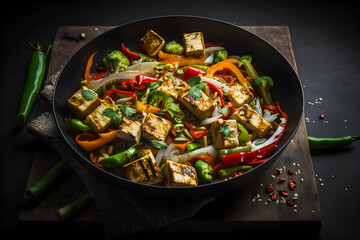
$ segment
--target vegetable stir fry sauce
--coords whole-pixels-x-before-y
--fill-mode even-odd
[[[264,76],[250,55],[239,56],[229,54],[225,42],[205,42],[202,32],[183,33],[181,42],[173,40],[167,42],[153,30],[149,30],[139,41],[139,49],[129,49],[123,42],[118,48],[103,56],[95,73],[90,72],[94,55],[99,53],[91,53],[79,88],[67,101],[70,111],[67,119],[73,128],[75,141],[84,151],[88,152],[91,160],[95,165],[129,180],[141,183],[177,187],[211,183],[240,175],[266,161],[285,131],[288,116],[280,107],[279,102],[273,100],[270,92],[275,82],[270,76]]]

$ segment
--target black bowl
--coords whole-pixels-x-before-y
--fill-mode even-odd
[[[202,17],[182,16],[166,16],[151,18],[132,22],[116,27],[102,34],[90,41],[76,52],[65,65],[56,82],[53,100],[53,111],[58,128],[65,140],[78,156],[78,160],[93,173],[132,191],[143,193],[173,195],[217,195],[227,190],[242,187],[261,175],[279,156],[294,135],[299,126],[303,111],[303,95],[300,80],[292,67],[282,54],[267,42],[254,34],[235,25],[221,21]],[[66,101],[77,89],[88,58],[93,52],[98,51],[94,59],[94,63],[100,62],[101,58],[114,49],[118,49],[122,41],[131,49],[137,49],[139,40],[150,28],[164,37],[166,41],[175,40],[181,42],[182,33],[202,31],[206,42],[226,41],[229,54],[242,55],[248,54],[261,64],[262,71],[273,78],[275,83],[272,91],[273,99],[279,101],[283,110],[287,113],[289,118],[286,130],[276,149],[272,154],[268,161],[258,166],[252,170],[240,176],[225,181],[191,187],[185,187],[179,188],[147,185],[133,182],[110,173],[105,170],[94,165],[90,160],[88,154],[75,143],[71,128],[64,120],[69,111]]]

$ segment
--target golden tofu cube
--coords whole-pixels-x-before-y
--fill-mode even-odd
[[[149,30],[140,40],[140,48],[142,48],[146,54],[152,57],[155,57],[158,53],[164,46],[165,44],[165,40],[153,30]]]
[[[124,170],[125,177],[130,180],[141,183],[150,184],[155,184],[161,182],[164,178],[163,174],[161,170],[157,164],[153,155],[151,151],[149,150],[146,155],[142,157],[123,166]]]
[[[176,91],[172,82],[172,79],[169,77],[165,75],[158,79],[162,81],[162,84],[155,90],[160,91],[161,91],[171,96],[175,99],[179,98],[178,97],[178,91]]]
[[[210,117],[212,114],[215,108],[215,104],[213,102],[205,93],[201,91],[202,95],[202,97],[197,100],[194,99],[188,92],[179,98],[179,101],[188,109],[198,118],[202,120]]]
[[[254,96],[252,92],[251,91],[246,89],[239,83],[234,83],[230,88],[228,93],[228,97],[231,103],[233,103],[234,107],[240,107],[244,104],[248,103],[252,100]]]
[[[252,108],[247,104],[244,104],[243,106],[235,110],[233,114],[232,114],[230,118],[234,119],[242,124],[247,129],[257,134],[258,137],[261,138],[265,136],[271,128],[271,124],[265,120]]]
[[[163,171],[164,171],[165,179],[168,185],[172,187],[193,186],[197,186],[198,183],[196,171],[194,167],[188,165],[177,163],[173,161],[166,161]]]
[[[168,134],[172,127],[172,126],[171,122],[170,122],[164,118],[163,118],[151,113],[148,113],[144,123],[142,127],[142,137],[146,140],[150,141],[151,140],[156,140],[165,141]]]
[[[121,112],[117,106],[114,102],[110,97],[107,97],[102,100],[101,99],[101,104],[92,112],[85,118],[84,123],[89,125],[95,132],[101,132],[105,130],[110,124],[111,122],[111,118],[103,114],[104,110],[109,108],[113,109],[118,112],[118,113],[121,117]]]
[[[139,142],[141,137],[141,128],[144,122],[146,117],[146,113],[139,113],[141,114],[136,114],[130,117],[128,116],[123,116],[122,122],[120,124],[118,128],[117,137],[124,140],[130,144],[131,145],[133,145]]]
[[[212,136],[214,147],[217,149],[231,148],[239,145],[239,141],[238,138],[239,136],[238,131],[237,124],[236,120],[229,120],[217,119],[211,124],[210,131]],[[221,127],[226,126],[224,125],[229,125],[230,134],[229,136],[225,136],[222,132],[220,132]]]
[[[205,49],[204,40],[202,32],[195,32],[191,33],[183,33],[183,41],[185,48],[185,52],[186,56],[191,57],[201,57],[205,55]]]
[[[100,105],[100,100],[97,94],[92,90],[84,86],[82,86],[79,90],[72,95],[67,101],[68,107],[69,107],[72,114],[77,118],[81,120],[83,119],[89,114],[97,107]]]

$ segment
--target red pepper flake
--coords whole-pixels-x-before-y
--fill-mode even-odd
[[[320,117],[320,119],[325,119],[325,114],[321,114]]]
[[[289,169],[288,172],[289,175],[293,175],[294,174],[293,170]]]
[[[282,183],[286,181],[286,178],[280,178],[278,181],[278,183]]]
[[[275,187],[273,184],[269,184],[268,186],[267,184],[267,192],[270,193],[274,191]]]
[[[296,182],[294,180],[290,180],[292,181],[289,181],[289,187],[291,190],[295,190],[296,186]]]
[[[279,196],[275,193],[274,192],[271,196],[271,198],[274,202],[278,197]]]
[[[288,192],[286,191],[279,191],[279,192],[283,197],[287,197],[288,196]]]
[[[286,201],[289,206],[294,206],[296,202],[294,199],[289,199]]]
[[[254,189],[253,191],[252,189],[252,194],[254,194],[255,195],[260,193],[260,189]]]

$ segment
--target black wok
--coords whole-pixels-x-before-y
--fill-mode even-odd
[[[303,95],[300,80],[289,62],[273,47],[263,39],[235,25],[209,18],[185,16],[162,16],[136,21],[121,25],[102,34],[90,41],[77,51],[67,62],[57,80],[53,100],[53,111],[58,128],[65,140],[78,156],[78,161],[95,174],[111,182],[135,192],[171,195],[214,195],[219,194],[226,190],[242,187],[261,175],[276,160],[295,134],[301,120],[303,109]],[[279,101],[283,110],[288,114],[289,118],[286,130],[276,149],[272,154],[268,161],[258,166],[252,170],[240,176],[225,181],[192,187],[174,188],[159,186],[154,186],[136,183],[112,174],[94,165],[90,160],[87,153],[76,144],[70,126],[64,120],[68,113],[66,101],[78,88],[87,60],[93,52],[98,51],[94,59],[94,63],[98,63],[105,55],[115,49],[118,49],[123,41],[129,49],[137,49],[139,40],[150,28],[164,37],[166,41],[177,40],[181,42],[182,33],[187,32],[202,31],[206,42],[226,41],[229,54],[242,55],[248,54],[261,64],[262,71],[274,79],[274,86],[272,90],[273,99]]]

